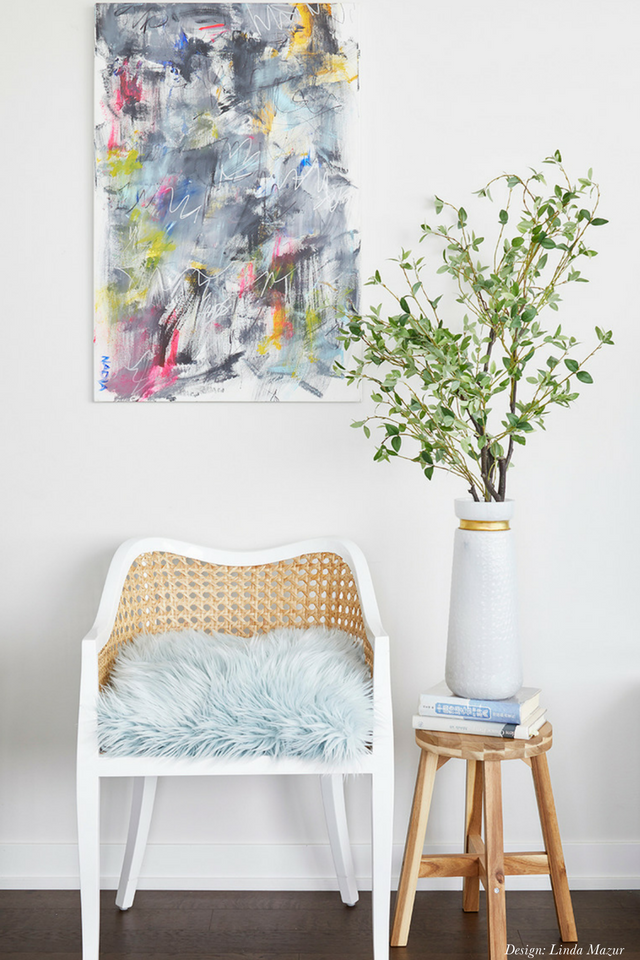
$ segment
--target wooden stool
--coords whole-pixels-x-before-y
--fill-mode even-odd
[[[391,941],[391,946],[406,946],[415,896],[418,877],[463,877],[463,911],[479,911],[479,881],[486,889],[489,951],[490,960],[502,960],[507,950],[506,928],[505,875],[550,874],[560,935],[563,941],[577,942],[577,936],[546,756],[552,744],[552,727],[546,722],[537,735],[529,740],[506,740],[490,737],[421,730],[416,731],[416,741],[421,750],[420,760],[397,898]],[[422,856],[429,811],[436,771],[452,757],[467,760],[466,799],[465,854]],[[502,816],[501,761],[520,758],[531,767],[546,852],[525,852],[504,854]],[[481,838],[483,799],[485,840]]]

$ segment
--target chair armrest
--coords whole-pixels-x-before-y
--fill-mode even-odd
[[[373,583],[368,563],[363,552],[353,541],[343,540],[338,543],[342,548],[341,553],[350,566],[356,583],[368,640],[374,650],[377,638],[384,637],[388,643],[388,637],[382,625]]]
[[[382,635],[374,638],[370,641],[373,649],[373,694],[374,728],[373,735],[374,753],[386,757],[388,762],[392,762],[393,756],[393,723],[391,690],[389,637]]]

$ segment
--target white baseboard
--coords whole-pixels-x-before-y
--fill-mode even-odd
[[[325,844],[255,844],[149,844],[146,853],[139,889],[202,890],[320,890],[337,889],[329,847]],[[0,889],[73,889],[78,887],[77,848],[75,844],[16,844],[0,844]],[[571,889],[640,889],[640,843],[565,843],[564,850]],[[123,844],[106,844],[102,848],[102,888],[115,890],[124,851]],[[354,844],[353,851],[359,886],[364,890],[370,889],[370,850],[368,844]],[[508,889],[550,889],[547,876],[520,876],[507,878]],[[455,890],[460,888],[461,880],[449,879],[419,880],[419,889]],[[403,853],[402,844],[394,845],[393,884],[396,888]],[[455,852],[458,844],[430,844],[427,853]]]

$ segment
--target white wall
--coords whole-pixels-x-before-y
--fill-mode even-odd
[[[162,534],[229,548],[250,548],[327,533],[348,535],[363,547],[371,564],[386,628],[392,637],[397,756],[396,858],[399,866],[417,760],[410,723],[419,692],[443,676],[454,497],[465,492],[447,477],[427,483],[409,463],[373,464],[373,445],[348,426],[369,404],[93,404],[91,398],[92,262],[92,6],[85,0],[33,1],[13,22],[17,40],[3,53],[9,81],[2,89],[3,245],[2,587],[0,660],[0,884],[9,887],[75,886],[74,744],[80,640],[92,622],[110,556],[122,539],[141,534]],[[549,761],[573,886],[635,886],[640,875],[637,742],[638,673],[637,611],[638,343],[636,220],[639,212],[638,55],[640,8],[634,0],[540,0],[529,4],[502,0],[409,0],[396,4],[362,0],[364,273],[413,243],[433,192],[461,202],[492,176],[506,169],[524,170],[558,147],[576,174],[593,165],[609,224],[598,236],[600,256],[589,264],[592,281],[565,304],[566,324],[587,334],[596,323],[615,329],[616,349],[603,350],[591,367],[595,379],[572,412],[556,412],[547,432],[519,452],[509,491],[516,498],[526,682],[542,686],[557,738]],[[320,804],[311,784],[282,781],[163,783],[145,868],[146,886],[319,887],[331,884]],[[428,843],[438,851],[460,842],[462,818],[462,764],[449,764],[440,775]],[[538,843],[533,795],[524,765],[509,765],[505,776],[506,835],[516,849]],[[113,882],[124,836],[127,785],[116,781],[105,790],[105,883]],[[363,785],[353,783],[348,797],[359,873],[367,877],[368,810]]]

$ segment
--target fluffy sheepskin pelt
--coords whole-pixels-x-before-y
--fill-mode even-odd
[[[361,644],[340,630],[315,627],[307,629],[282,628],[249,638],[191,630],[139,636],[120,650],[109,683],[101,692],[98,709],[99,746],[104,753],[117,756],[148,756],[245,758],[258,755],[298,757],[335,763],[364,756],[371,741],[373,724],[372,683]]]

